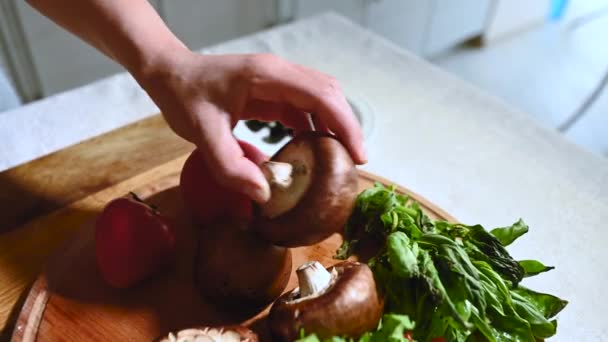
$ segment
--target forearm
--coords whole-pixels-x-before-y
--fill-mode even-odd
[[[154,69],[159,65],[166,64],[179,53],[187,49],[183,43],[171,32],[147,0],[27,0],[29,4],[64,28],[87,42],[109,57],[125,67],[132,74],[138,78]]]

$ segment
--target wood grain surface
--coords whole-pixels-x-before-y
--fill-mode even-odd
[[[81,200],[89,196],[163,164],[174,162],[177,158],[190,152],[195,147],[172,133],[160,114],[96,137],[0,173],[0,340],[10,333],[17,311],[25,296],[24,290],[30,286],[49,256],[64,240],[72,235],[76,227],[90,216],[92,198]]]
[[[187,157],[183,156],[86,197],[48,215],[39,217],[16,229],[0,236],[0,322],[4,335],[10,335],[15,318],[19,311],[28,287],[42,270],[50,255],[65,243],[66,239],[73,236],[84,223],[99,212],[110,199],[121,196],[132,190],[138,191],[143,196],[150,195],[145,191],[155,191],[156,187],[164,184],[157,180],[170,175],[177,176]],[[155,181],[153,186],[140,190],[139,186]]]
[[[83,142],[52,154],[0,173],[0,255],[0,341],[11,337],[14,324],[32,285],[51,255],[63,245],[112,198],[120,196],[131,190],[140,189],[142,197],[156,192],[164,183],[160,179],[167,181],[179,173],[187,155],[194,147],[175,135],[167,126],[161,116],[157,115]],[[32,286],[41,286],[39,281]]]
[[[193,145],[180,138],[171,131],[164,121],[161,115],[156,115],[94,138],[0,173],[0,233],[9,230],[25,223],[32,219],[51,212],[86,196],[101,190],[156,166],[174,159],[193,149]]]
[[[45,224],[53,224],[72,230],[79,228],[78,233],[51,260],[34,284],[27,297],[13,333],[13,341],[40,341],[75,340],[99,341],[116,340],[150,340],[169,330],[182,328],[197,324],[211,324],[242,323],[250,326],[264,337],[268,338],[264,319],[267,309],[256,313],[228,313],[204,301],[195,289],[191,278],[196,229],[190,223],[189,217],[183,208],[178,190],[179,172],[185,159],[179,158],[128,180],[115,185],[75,203],[68,208],[54,220],[45,220]],[[106,202],[131,190],[159,207],[163,213],[172,219],[178,228],[178,243],[180,252],[176,264],[133,289],[127,290],[113,290],[104,285],[98,274],[94,263],[92,218],[98,213]],[[341,240],[338,233],[319,244],[292,250],[294,268],[308,260],[318,260],[326,266],[336,262],[332,257]],[[421,197],[404,188],[399,188],[422,204],[424,210],[433,218],[454,219]],[[370,187],[376,181],[391,184],[386,180],[360,171],[360,190]],[[293,288],[297,282],[293,272],[287,289]]]

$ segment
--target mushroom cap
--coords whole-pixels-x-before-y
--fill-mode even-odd
[[[311,245],[319,242],[342,229],[351,214],[354,207],[358,188],[358,175],[354,162],[345,148],[333,135],[316,132],[307,132],[297,136],[282,148],[272,157],[272,161],[289,163],[293,165],[293,183],[287,190],[276,186],[271,186],[271,199],[266,203],[255,207],[256,213],[253,228],[266,239],[279,246],[294,247]]]
[[[344,261],[333,266],[337,272],[338,277],[329,288],[319,295],[299,299],[299,288],[286,293],[276,300],[269,313],[269,325],[274,338],[280,341],[292,341],[298,337],[301,329],[308,333],[314,333],[321,339],[337,335],[357,338],[365,332],[375,329],[383,313],[384,302],[377,289],[371,269],[366,264],[350,261]]]
[[[196,286],[203,296],[220,307],[230,311],[234,309],[256,309],[270,303],[280,296],[287,285],[292,270],[292,258],[291,251],[284,247],[275,246],[259,237],[256,233],[241,225],[228,221],[217,221],[212,225],[200,230],[200,234],[194,267],[194,278]]]
[[[258,334],[243,326],[237,325],[231,325],[229,326],[203,326],[184,329],[175,332],[171,332],[166,335],[161,337],[156,340],[158,342],[174,342],[178,341],[183,342],[259,342]]]

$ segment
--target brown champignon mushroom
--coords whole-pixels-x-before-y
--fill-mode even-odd
[[[277,245],[289,247],[295,247],[316,244],[342,229],[353,210],[358,188],[358,181],[356,167],[349,153],[339,141],[331,135],[314,132],[307,132],[297,136],[277,152],[268,163],[262,165],[271,186],[271,197],[269,201],[256,207],[256,216],[253,226],[263,237]]]
[[[307,333],[314,333],[321,339],[333,336],[343,336],[357,338],[365,332],[376,328],[383,311],[383,299],[377,290],[373,275],[370,268],[366,264],[350,261],[346,261],[337,264],[327,270],[317,262],[306,263],[297,269],[299,287],[285,294],[276,300],[270,311],[269,318],[270,329],[274,338],[280,341],[292,341],[298,337],[302,328]]]
[[[243,326],[233,325],[231,326],[220,326],[198,327],[185,329],[175,332],[171,332],[155,341],[159,342],[258,342],[259,340],[257,334]]]
[[[261,238],[257,234],[241,224],[225,220],[201,229],[194,267],[194,277],[195,283],[201,294],[210,301],[227,310],[236,309],[240,311],[260,308],[274,301],[283,291],[287,285],[290,276],[292,265],[291,251],[284,247],[275,246]]]

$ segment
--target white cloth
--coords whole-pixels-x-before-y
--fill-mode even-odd
[[[607,315],[608,297],[603,294],[603,287],[608,279],[608,247],[608,162],[574,145],[556,133],[540,128],[525,114],[513,110],[500,101],[445,73],[384,39],[358,27],[334,14],[324,14],[203,50],[208,53],[270,52],[331,74],[341,82],[347,93],[359,100],[361,93],[374,112],[373,129],[366,142],[370,161],[364,168],[416,191],[465,223],[480,223],[489,227],[508,225],[521,217],[531,226],[531,231],[511,247],[514,257],[538,259],[557,269],[524,282],[537,290],[553,293],[571,302],[560,315],[557,341],[608,341]],[[157,110],[128,75],[121,74],[82,88],[37,102],[0,116],[0,169],[15,165],[152,114]],[[268,153],[276,150],[277,146],[261,144],[260,136],[247,131],[241,123],[235,132],[238,136],[254,142]]]

